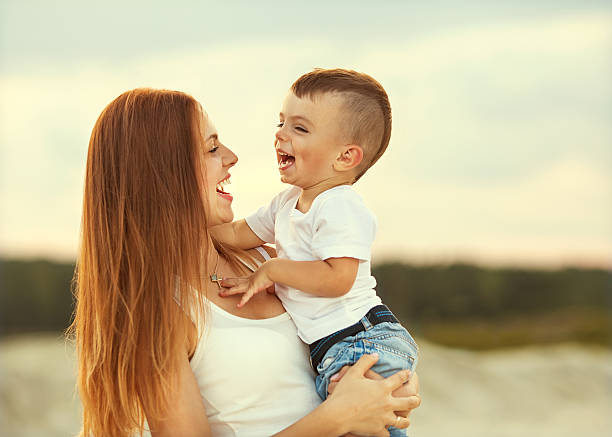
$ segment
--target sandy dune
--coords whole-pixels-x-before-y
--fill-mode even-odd
[[[419,374],[421,378],[423,405],[412,415],[411,437],[508,437],[513,436],[544,437],[609,436],[612,424],[612,351],[572,344],[518,349],[484,353],[447,349],[421,341],[421,355]],[[0,340],[0,437],[64,437],[77,433],[79,426],[79,403],[73,392],[73,350],[58,336],[44,335]]]

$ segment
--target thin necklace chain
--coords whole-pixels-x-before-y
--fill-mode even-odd
[[[212,274],[210,276],[209,275],[211,282],[215,282],[219,288],[220,290],[221,288],[220,282],[224,279],[217,274],[217,269],[219,264],[220,256],[218,252],[217,253],[217,258],[216,262],[215,267]]]
[[[209,275],[210,280],[211,282],[215,282],[219,288],[220,289],[222,289],[221,283],[224,279],[231,280],[243,279],[240,277],[222,277],[217,273],[218,265],[219,267],[220,256],[218,252],[217,253],[217,259],[213,273]]]

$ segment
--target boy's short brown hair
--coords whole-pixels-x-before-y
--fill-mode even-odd
[[[291,89],[296,96],[300,98],[306,97],[313,98],[320,94],[327,93],[340,93],[344,100],[345,120],[342,127],[349,141],[360,146],[363,150],[364,154],[362,162],[357,168],[356,181],[380,158],[387,148],[390,139],[391,129],[391,109],[387,94],[378,81],[366,74],[344,69],[317,69],[303,75],[294,82]]]

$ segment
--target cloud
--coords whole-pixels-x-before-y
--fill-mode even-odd
[[[392,143],[411,150],[411,159],[397,162],[397,171],[401,170],[436,180],[443,178],[454,182],[483,184],[516,179],[544,167],[551,161],[577,154],[584,156],[597,166],[612,170],[612,128],[608,122],[612,114],[612,84],[607,78],[612,76],[612,66],[609,55],[612,51],[612,15],[586,14],[577,16],[466,30],[462,32],[405,42],[381,51],[370,50],[365,62],[369,66],[380,65],[395,109],[395,122]],[[383,60],[397,59],[393,65]]]
[[[587,163],[571,158],[565,161],[552,163],[548,168],[517,183],[505,185],[456,185],[397,177],[388,178],[383,188],[359,187],[359,191],[379,216],[379,232],[374,252],[382,259],[394,256],[423,260],[434,259],[476,258],[479,262],[497,264],[504,262],[518,264],[540,263],[558,265],[571,262],[612,266],[612,229],[609,225],[612,212],[610,174],[595,169]],[[393,193],[382,196],[381,192]]]
[[[610,149],[612,88],[610,83],[611,15],[587,13],[553,19],[513,21],[498,25],[456,29],[433,35],[412,35],[385,44],[361,42],[357,53],[343,40],[288,39],[279,44],[275,39],[232,42],[134,58],[117,65],[90,61],[65,67],[51,63],[28,74],[0,75],[0,146],[1,158],[0,195],[4,204],[0,216],[0,251],[73,255],[76,250],[84,164],[90,130],[103,107],[124,90],[144,86],[179,89],[193,94],[213,117],[222,139],[241,156],[232,174],[236,216],[244,216],[284,187],[279,183],[271,144],[280,103],[292,80],[313,67],[341,66],[369,72],[387,88],[394,110],[394,130],[389,150],[357,187],[374,209],[382,223],[375,249],[379,257],[394,254],[413,257],[468,255],[556,260],[573,255],[610,261],[610,211],[612,158]]]

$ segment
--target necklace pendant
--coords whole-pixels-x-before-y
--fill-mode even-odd
[[[217,276],[216,272],[209,276],[211,277],[210,278],[211,282],[215,282],[220,289],[221,289],[221,284],[220,284],[223,279],[222,277]]]

